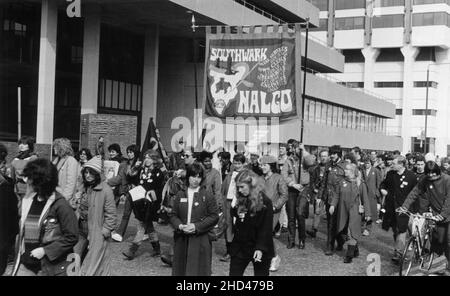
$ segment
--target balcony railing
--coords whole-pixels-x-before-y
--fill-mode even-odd
[[[244,6],[245,7],[250,9],[257,13],[262,15],[280,24],[287,23],[287,22],[278,17],[277,17],[258,7],[244,0],[233,0],[236,2]]]

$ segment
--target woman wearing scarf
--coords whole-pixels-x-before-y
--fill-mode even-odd
[[[249,263],[253,262],[255,276],[268,276],[272,258],[274,257],[274,245],[272,236],[273,222],[273,205],[271,199],[264,193],[264,183],[254,172],[247,170],[243,170],[237,175],[235,180],[237,191],[231,205],[231,215],[236,218],[234,229],[234,235],[230,250],[231,259],[229,276],[242,276]]]
[[[348,245],[344,263],[351,263],[353,258],[359,256],[358,246],[358,242],[361,238],[361,214],[366,213],[366,221],[370,221],[370,204],[367,193],[367,188],[361,181],[361,179],[358,173],[359,171],[356,165],[352,163],[346,163],[344,169],[345,179],[339,182],[336,192],[332,195],[332,201],[329,210],[330,216],[337,212],[337,236],[348,236]]]
[[[82,171],[83,181],[83,186],[79,203],[78,213],[79,217],[79,226],[80,234],[79,241],[73,250],[82,258],[86,250],[88,251],[81,265],[80,275],[87,276],[109,276],[111,272],[110,269],[110,254],[109,245],[111,233],[115,228],[116,224],[116,207],[114,201],[114,196],[111,189],[105,182],[101,182],[102,162],[101,157],[97,156],[86,163]]]

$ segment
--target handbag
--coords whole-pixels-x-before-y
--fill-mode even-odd
[[[219,212],[219,220],[215,227],[210,231],[210,236],[213,241],[215,241],[222,237],[226,231],[227,227],[226,218],[225,220],[225,216],[222,211],[220,214]]]

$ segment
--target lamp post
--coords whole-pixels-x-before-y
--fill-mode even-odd
[[[435,64],[437,63],[433,64],[429,64],[427,67],[427,72],[426,91],[426,100],[425,115],[425,119],[424,138],[424,154],[428,153],[427,152],[427,135],[428,115],[428,109],[429,89],[429,78],[430,66],[445,65],[450,65],[450,63],[441,63]]]

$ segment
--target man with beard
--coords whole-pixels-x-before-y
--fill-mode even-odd
[[[326,169],[330,159],[328,150],[321,150],[319,154],[319,163],[312,169],[310,186],[314,197],[313,201],[314,215],[313,220],[312,227],[311,231],[307,231],[307,234],[314,238],[316,237],[316,235],[320,221],[321,216],[324,214],[324,202],[321,198],[321,192],[319,191],[321,187],[325,177]]]
[[[329,152],[331,161],[329,165],[327,166],[325,176],[320,189],[321,194],[321,198],[325,203],[327,219],[327,239],[325,255],[329,256],[334,254],[334,250],[339,251],[343,249],[344,242],[341,236],[337,236],[337,215],[335,211],[332,215],[329,210],[331,205],[333,196],[337,194],[339,183],[344,179],[345,173],[345,164],[342,158],[342,150],[339,145],[330,146]],[[337,239],[337,246],[335,250],[335,243]]]
[[[398,156],[393,161],[392,166],[392,170],[387,173],[386,178],[381,185],[381,192],[383,196],[385,196],[385,212],[382,225],[382,228],[387,231],[392,227],[395,244],[394,253],[392,260],[396,263],[398,263],[401,257],[401,253],[404,248],[406,241],[406,237],[408,226],[409,216],[398,214],[394,211],[401,206],[408,195],[417,183],[417,179],[414,173],[406,169],[407,161],[404,156]]]

